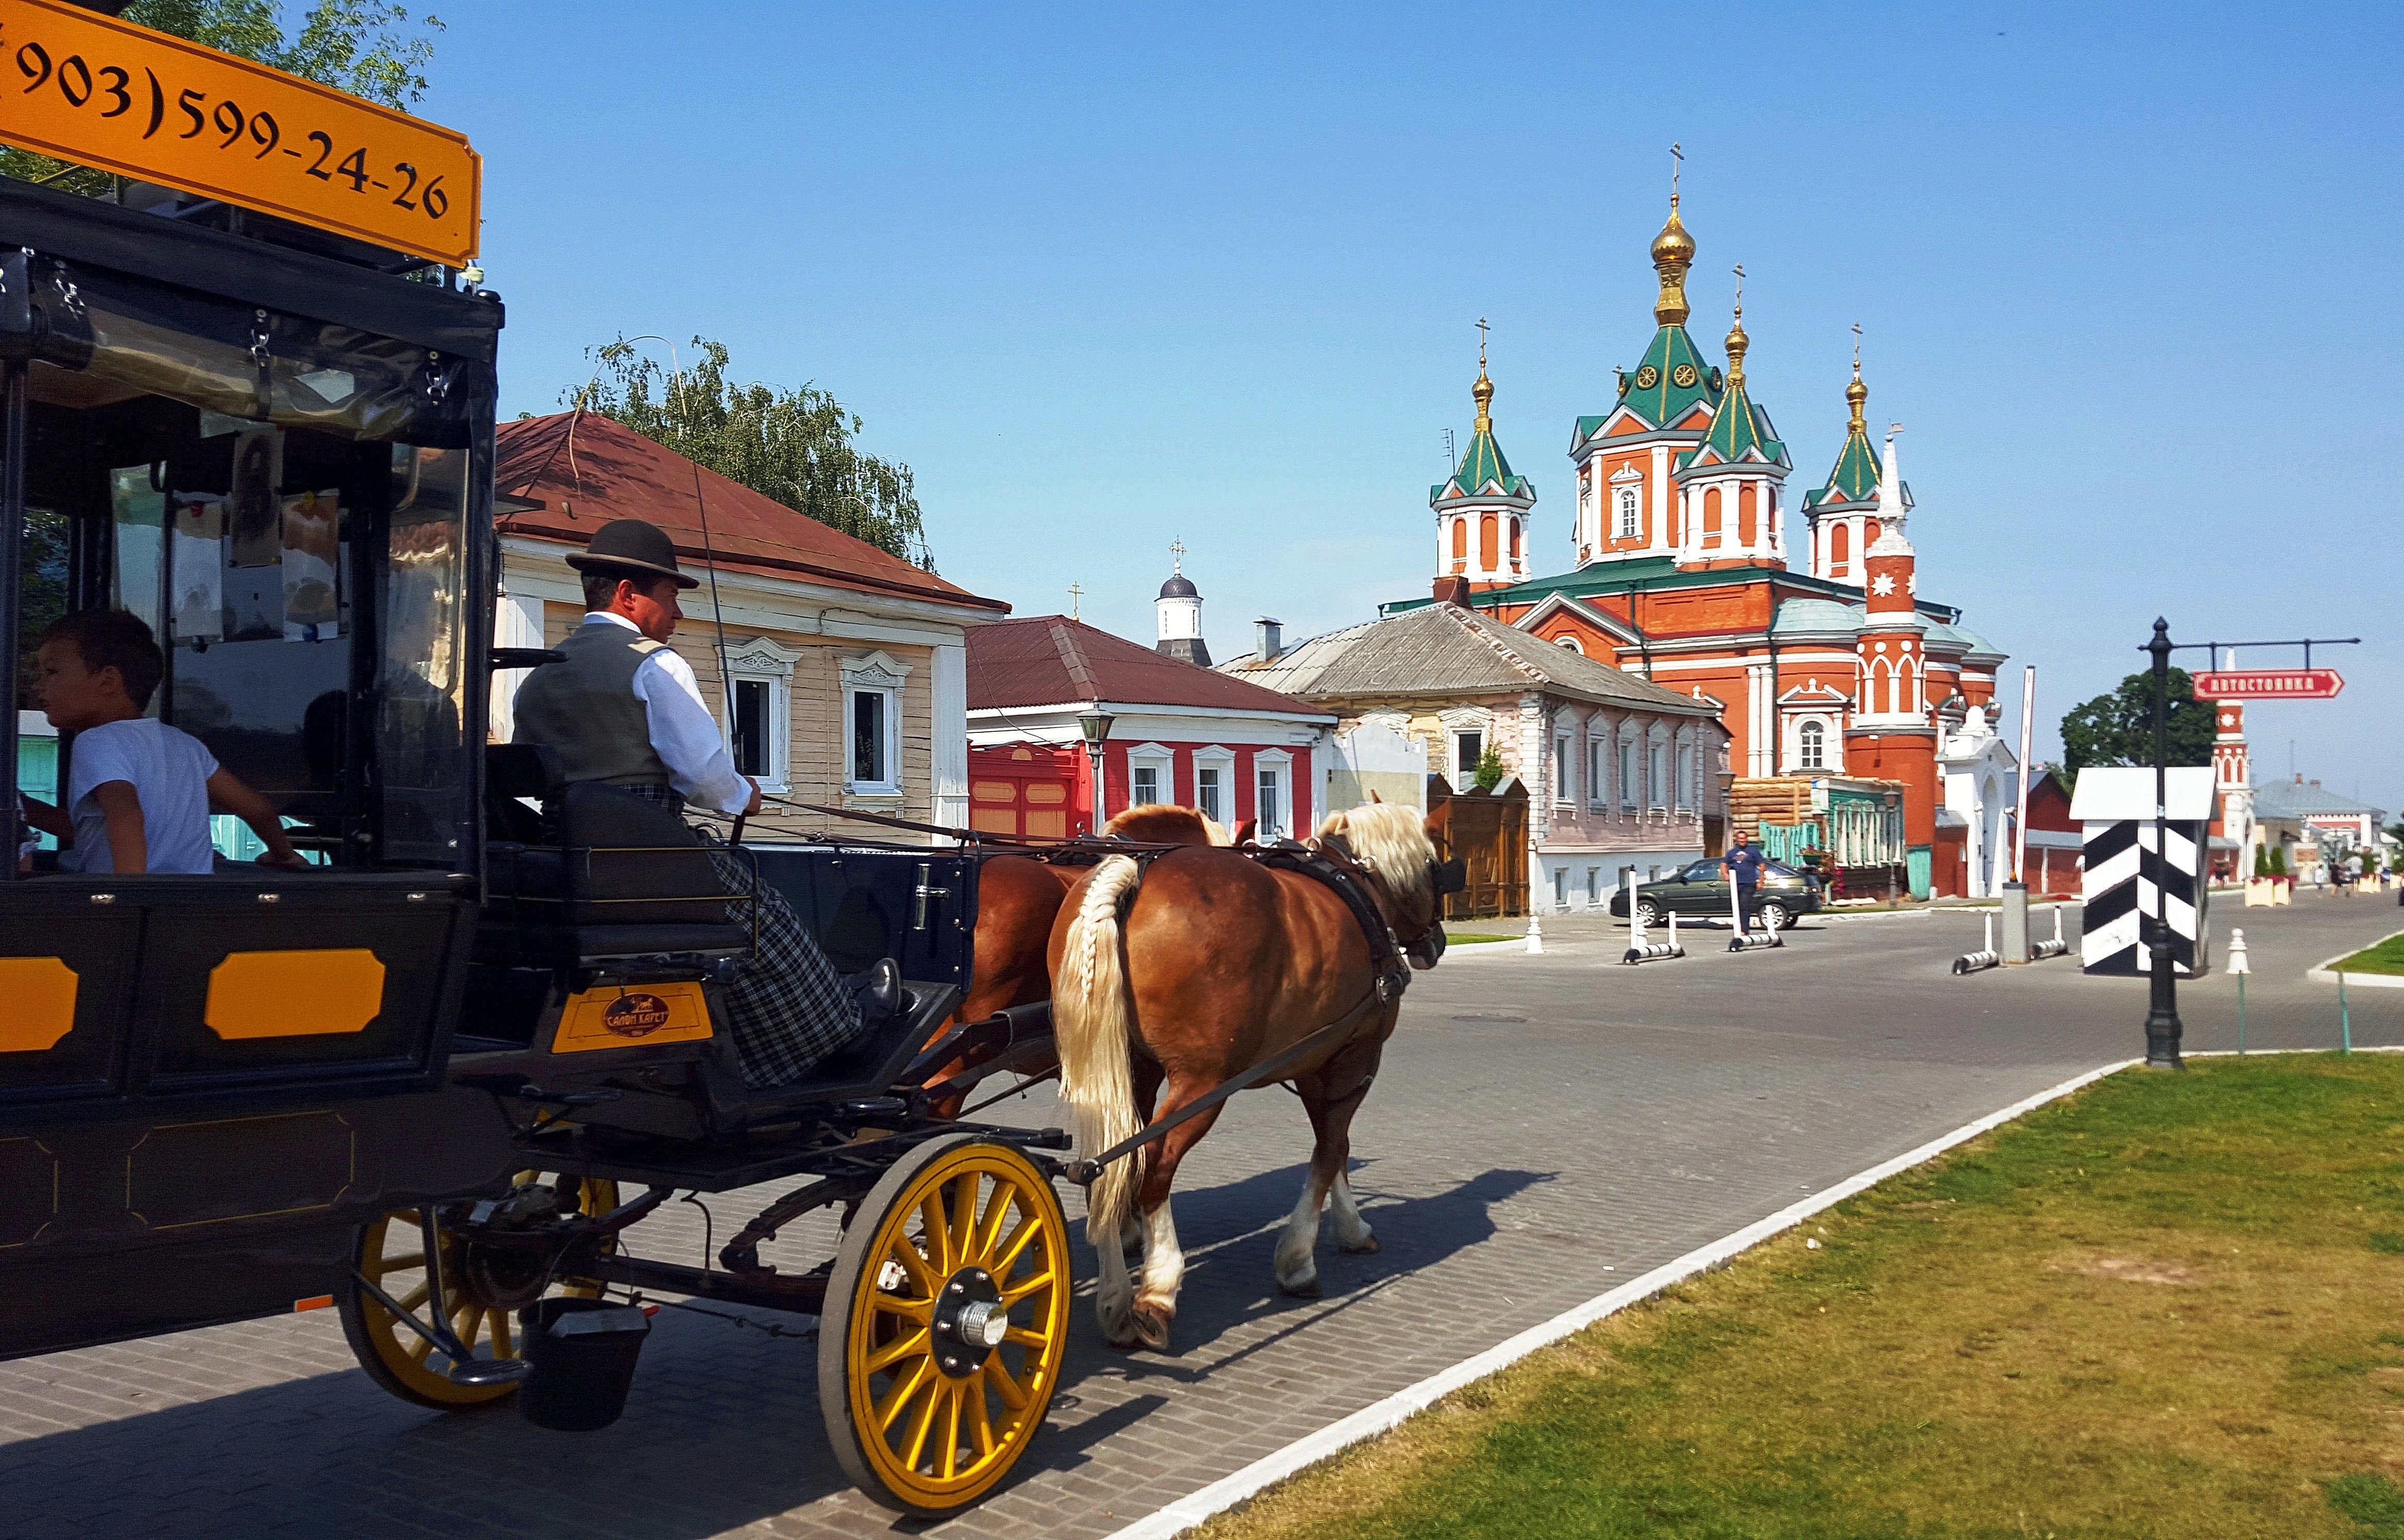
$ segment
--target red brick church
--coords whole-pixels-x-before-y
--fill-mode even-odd
[[[1618,370],[1616,399],[1606,413],[1577,419],[1569,454],[1577,469],[1569,572],[1530,579],[1524,555],[1534,489],[1512,471],[1493,435],[1490,383],[1481,358],[1474,431],[1457,471],[1431,496],[1438,528],[1438,597],[1455,597],[1553,641],[1717,706],[1730,736],[1726,770],[1735,777],[1844,777],[1898,783],[1916,888],[1932,870],[1929,851],[1986,826],[1993,810],[1956,805],[1974,778],[1947,771],[1993,763],[1992,699],[2003,653],[1962,625],[1960,610],[1917,595],[1916,551],[1905,529],[1913,500],[1897,469],[1894,428],[1880,454],[1867,427],[1857,349],[1842,446],[1824,482],[1802,495],[1803,548],[1791,565],[1784,524],[1792,460],[1767,411],[1749,396],[1740,287],[1723,369],[1711,363],[1687,331],[1686,276],[1697,252],[1672,195],[1670,216],[1649,253],[1658,277],[1655,333],[1633,370]],[[1968,857],[1937,852],[1935,890],[1985,892],[2006,877],[1994,838],[1968,834]]]

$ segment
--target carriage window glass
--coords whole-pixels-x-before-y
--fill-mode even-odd
[[[378,667],[382,701],[375,730],[377,758],[383,778],[383,857],[391,863],[451,865],[460,858],[468,801],[462,774],[467,691],[465,525],[470,455],[466,450],[395,445],[386,456],[390,514],[379,625],[383,644]]]
[[[766,680],[747,679],[734,679],[734,706],[731,727],[734,764],[739,773],[755,777],[767,777],[770,773],[767,750],[769,707],[769,686]]]
[[[164,464],[147,464],[112,469],[109,473],[113,541],[110,593],[112,607],[132,613],[149,626],[155,638],[161,635],[161,602],[166,561],[165,497],[156,480]]]
[[[1221,772],[1217,766],[1199,766],[1196,772],[1197,805],[1203,814],[1214,821],[1224,822]]]

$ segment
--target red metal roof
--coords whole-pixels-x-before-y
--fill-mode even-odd
[[[1068,617],[1051,615],[1012,619],[967,631],[968,709],[1022,707],[1097,700],[1130,705],[1165,706],[1206,710],[1273,712],[1314,719],[1333,716],[1309,703],[1189,664]]]
[[[709,542],[720,567],[821,583],[869,593],[1005,613],[1007,603],[980,596],[735,483],[602,415],[572,412],[498,424],[495,485],[498,498],[533,509],[496,511],[502,532],[584,544],[601,525],[621,517],[643,518],[668,531],[682,559],[698,563],[705,550],[698,508],[707,509]]]

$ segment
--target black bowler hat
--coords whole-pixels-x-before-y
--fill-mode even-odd
[[[609,522],[596,532],[583,552],[566,555],[567,565],[580,571],[621,572],[672,578],[681,589],[698,588],[699,581],[680,573],[671,538],[658,526],[642,519],[625,518]]]

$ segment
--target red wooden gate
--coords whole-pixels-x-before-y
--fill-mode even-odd
[[[971,804],[969,824],[973,831],[1038,838],[1062,838],[1090,831],[1089,806],[1083,784],[1086,766],[1082,752],[1076,749],[1018,744],[970,749]]]

